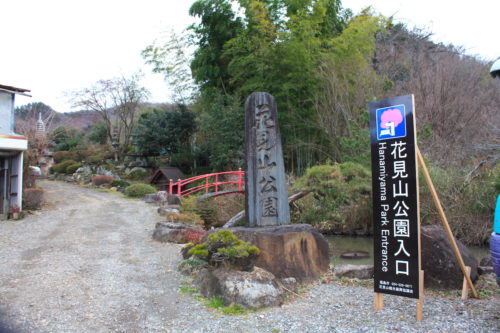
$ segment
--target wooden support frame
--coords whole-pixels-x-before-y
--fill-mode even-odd
[[[374,295],[374,309],[375,311],[379,311],[384,309],[384,300],[383,295],[384,294],[375,292]]]
[[[468,272],[455,240],[438,196],[437,191],[436,191],[422,155],[417,145],[416,149],[418,162],[419,163],[424,174],[425,179],[430,191],[435,205],[438,211],[441,222],[451,244],[454,253],[459,263],[460,268],[463,274],[468,286],[472,292],[474,298],[479,299],[479,296],[474,286],[470,277],[470,271]]]
[[[464,277],[462,290],[462,294],[461,299],[464,300],[468,299],[468,294],[469,290],[467,280],[465,276]],[[470,278],[471,267],[467,266],[466,265],[467,274]]]
[[[425,294],[424,293],[424,272],[422,269],[419,274],[419,294],[420,292],[419,298],[416,302],[416,320],[419,322],[423,320],[423,306]]]

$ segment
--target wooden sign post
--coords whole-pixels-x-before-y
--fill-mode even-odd
[[[383,310],[383,294],[397,295],[416,299],[416,320],[421,321],[423,317],[424,283],[424,273],[421,269],[420,211],[419,203],[418,164],[421,167],[442,223],[464,276],[462,298],[466,299],[469,287],[475,298],[479,298],[476,290],[470,278],[470,267],[466,267],[464,263],[422,156],[417,146],[414,101],[414,95],[407,95],[369,103],[372,164],[374,242],[374,310]]]
[[[391,98],[369,104],[371,141],[374,229],[374,303],[376,311],[383,309],[383,294],[390,294],[417,299],[417,320],[422,320],[423,292],[423,274],[421,270],[418,177],[416,136],[413,94],[399,97]]]

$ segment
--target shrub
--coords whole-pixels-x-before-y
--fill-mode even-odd
[[[198,258],[206,261],[211,265],[217,267],[222,265],[226,267],[230,266],[234,268],[245,270],[251,270],[257,257],[260,253],[260,250],[256,247],[240,239],[230,230],[222,230],[208,236],[207,241],[201,244],[196,245],[189,250],[188,253]]]
[[[147,171],[135,170],[133,171],[125,177],[126,179],[139,181],[143,181],[148,179],[150,175],[150,172]]]
[[[40,188],[28,188],[23,190],[23,205],[24,209],[32,210],[36,210],[41,209],[41,208],[43,202],[43,198],[44,190]]]
[[[73,160],[66,160],[60,163],[56,164],[54,164],[51,168],[51,172],[58,173],[67,173],[67,168],[72,165],[76,164],[78,163]]]
[[[58,164],[66,160],[78,160],[78,157],[75,151],[58,151],[53,154],[54,161]]]
[[[476,169],[473,165],[465,168],[443,168],[427,163],[433,183],[437,191],[451,228],[455,236],[462,242],[468,245],[484,245],[490,237],[493,224],[493,214],[498,193],[497,189],[500,172],[500,165],[490,169],[486,167]],[[420,181],[420,195],[421,217],[422,224],[439,224],[439,216],[425,180],[421,174]],[[471,168],[476,171],[471,172]]]
[[[65,173],[70,174],[72,174],[76,172],[76,170],[83,166],[82,163],[77,163],[70,165],[66,168]]]
[[[148,184],[136,183],[138,184],[133,184],[129,186],[125,189],[125,194],[130,197],[142,197],[147,194],[155,193],[157,192],[156,188]]]
[[[166,215],[166,220],[169,222],[173,222],[187,224],[199,226],[203,226],[203,221],[200,217],[200,216],[194,213],[190,212],[179,213],[173,212],[167,212]]]
[[[113,180],[110,184],[111,187],[121,187],[125,188],[131,185],[129,184],[131,183],[121,180]]]
[[[244,209],[244,195],[227,195],[203,200],[199,200],[195,194],[182,199],[182,208],[184,213],[192,213],[198,215],[203,220],[205,228],[218,227],[222,226],[232,217],[239,212]]]
[[[92,176],[92,181],[93,185],[98,186],[105,184],[109,184],[116,179],[111,176],[105,175],[97,175],[93,177]]]
[[[316,166],[307,170],[305,175],[298,179],[294,186],[295,190],[310,191],[311,195],[297,202],[298,211],[294,215],[294,220],[311,224],[322,232],[331,233],[362,234],[369,234],[371,230],[371,175],[368,169],[359,164],[352,162],[347,162],[341,164]]]

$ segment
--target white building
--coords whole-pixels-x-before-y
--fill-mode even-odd
[[[14,116],[15,94],[30,96],[26,93],[30,90],[0,85],[0,219],[6,219],[9,212],[15,212],[22,209],[23,159],[23,152],[27,150],[28,146],[28,138],[14,133]]]

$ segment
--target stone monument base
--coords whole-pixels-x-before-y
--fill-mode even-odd
[[[264,269],[272,273],[278,278],[284,278],[293,277],[300,282],[307,282],[315,279],[329,270],[329,248],[327,239],[310,225],[306,224],[294,224],[290,225],[265,227],[234,227],[230,228],[239,238],[256,246],[262,251],[257,260],[255,265]]]

